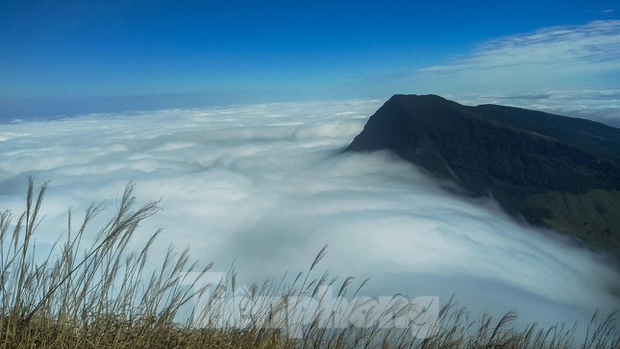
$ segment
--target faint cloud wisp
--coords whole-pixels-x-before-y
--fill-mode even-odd
[[[525,34],[510,36],[488,41],[481,44],[470,53],[447,64],[423,68],[413,73],[409,80],[418,86],[451,93],[491,93],[499,91],[503,93],[522,93],[535,91],[556,90],[610,89],[617,88],[620,75],[620,20],[592,21],[584,25],[551,27]]]

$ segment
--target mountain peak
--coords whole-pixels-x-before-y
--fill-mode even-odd
[[[421,95],[411,94],[394,94],[385,104],[393,103],[397,103],[405,105],[427,106],[444,107],[454,107],[461,106],[459,103],[452,101],[438,95],[432,94]]]
[[[536,225],[561,231],[599,247],[620,251],[620,223],[615,215],[620,211],[620,130],[594,121],[565,117],[531,110],[493,105],[484,105],[476,107],[465,106],[436,95],[394,95],[369,119],[364,129],[348,147],[348,151],[390,150],[406,160],[421,167],[437,177],[450,180],[460,186],[467,195],[476,196],[492,195],[504,210],[514,217]]]

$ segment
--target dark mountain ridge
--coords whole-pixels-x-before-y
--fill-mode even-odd
[[[618,253],[620,249],[620,129],[589,120],[560,116],[537,111],[496,105],[465,106],[435,95],[394,95],[371,116],[363,130],[348,147],[346,151],[370,151],[386,149],[423,168],[438,178],[450,180],[459,185],[466,195],[475,196],[491,195],[512,216],[535,225],[553,229],[575,236],[594,247]]]

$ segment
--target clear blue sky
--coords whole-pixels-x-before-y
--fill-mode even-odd
[[[382,97],[412,87],[412,81],[402,81],[404,76],[428,67],[458,64],[459,60],[470,60],[477,47],[493,40],[528,33],[556,26],[581,26],[596,20],[617,20],[620,9],[615,1],[604,0],[590,1],[336,1],[184,1],[115,1],[50,1],[0,0],[0,100],[67,100],[84,97],[129,97],[157,95],[210,95],[213,102],[235,100],[239,102],[246,96],[269,100],[288,100],[300,96],[316,98]]]

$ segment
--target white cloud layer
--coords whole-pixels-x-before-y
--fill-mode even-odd
[[[617,271],[597,261],[597,257],[542,232],[515,224],[488,200],[474,201],[451,197],[414,167],[385,153],[365,154],[340,154],[341,150],[360,132],[368,117],[379,107],[380,101],[353,101],[288,103],[198,110],[172,110],[129,115],[93,115],[57,120],[3,124],[0,130],[0,209],[21,209],[27,173],[52,183],[43,209],[46,215],[38,241],[42,246],[52,243],[66,227],[66,211],[72,206],[77,213],[91,202],[119,194],[128,180],[135,180],[138,199],[146,200],[162,198],[163,211],[146,222],[136,244],[146,241],[149,232],[164,228],[155,252],[163,254],[168,244],[191,248],[193,256],[205,263],[215,261],[217,270],[226,271],[233,260],[242,280],[256,281],[306,269],[324,244],[329,244],[329,252],[321,266],[333,273],[371,279],[367,292],[377,295],[440,295],[445,302],[454,292],[460,304],[478,310],[501,311],[518,310],[525,321],[571,321],[589,316],[594,309],[606,310],[619,302],[609,291],[620,289]]]

